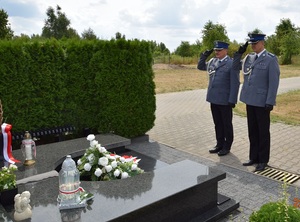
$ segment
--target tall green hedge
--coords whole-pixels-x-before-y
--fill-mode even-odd
[[[0,41],[0,85],[0,95],[3,105],[5,122],[13,125],[13,131],[18,132],[48,128],[67,125],[74,125],[78,130],[89,128],[100,133],[112,132],[125,137],[133,137],[142,135],[153,127],[155,118],[155,87],[153,79],[152,56],[148,42],[136,40],[123,40],[125,39],[107,41],[103,40],[73,40],[59,41],[53,40],[24,42],[18,41]]]

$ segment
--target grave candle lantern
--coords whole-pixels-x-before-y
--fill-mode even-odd
[[[80,177],[78,169],[77,170],[75,161],[71,158],[71,155],[67,155],[65,160],[63,162],[62,167],[59,173],[59,194],[58,199],[59,203],[59,207],[61,210],[66,209],[78,208],[86,206],[85,201],[81,201],[80,197],[80,193],[82,188],[80,186]]]
[[[27,130],[24,135],[24,137],[22,141],[21,148],[23,155],[25,159],[24,163],[22,163],[26,166],[29,166],[35,164],[36,160],[36,147],[35,143],[31,138],[31,136],[29,132]]]

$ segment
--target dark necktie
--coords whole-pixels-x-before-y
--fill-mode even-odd
[[[257,54],[255,57],[255,61],[258,57],[258,56]]]

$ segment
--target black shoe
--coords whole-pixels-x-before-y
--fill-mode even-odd
[[[257,171],[261,171],[265,170],[266,166],[267,168],[267,163],[260,163],[256,166],[255,173]]]
[[[259,162],[253,160],[249,160],[249,161],[242,164],[244,166],[253,166],[251,165],[255,164]]]
[[[215,146],[214,148],[209,150],[210,153],[218,153],[221,149],[222,151],[222,147]]]
[[[223,149],[218,152],[218,156],[223,156],[228,154],[229,152],[230,154],[230,150],[226,149]]]

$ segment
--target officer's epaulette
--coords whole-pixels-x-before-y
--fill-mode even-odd
[[[272,57],[275,57],[275,55],[269,52],[268,51],[268,55]]]

